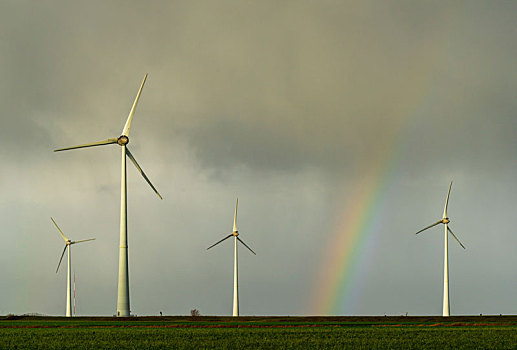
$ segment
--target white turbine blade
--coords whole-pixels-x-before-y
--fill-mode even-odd
[[[70,240],[64,235],[64,234],[59,227],[52,217],[51,218],[51,219],[54,224],[60,233],[62,237],[65,241],[66,242]]]
[[[227,239],[233,236],[233,234],[229,234],[229,235],[219,241],[207,248],[207,250],[217,245]]]
[[[127,120],[125,124],[124,128],[122,132],[122,135],[129,137],[130,130],[132,119],[142,91],[144,85],[147,77],[146,73],[142,82],[135,99]]]
[[[237,228],[236,224],[237,220],[237,211],[238,203],[238,199],[237,197],[236,204],[234,218],[233,232],[237,232]]]
[[[57,273],[61,263],[66,250],[68,246],[69,245],[65,245],[63,252],[60,259],[57,267],[56,272]]]
[[[450,227],[447,226],[449,233],[451,233],[451,234],[456,240],[460,245],[462,247],[465,249],[466,249],[464,245],[463,245],[452,231],[450,228]]]
[[[437,222],[432,224],[417,232],[415,233],[417,234],[426,230],[437,225],[443,221],[440,221],[442,220],[438,221]]]
[[[444,219],[447,218],[447,210],[449,197],[451,190],[452,184],[453,182],[451,181],[448,192],[444,208],[443,217]]]
[[[69,150],[83,148],[112,144],[117,143],[117,138],[112,138],[105,140],[91,143],[83,144],[75,146],[68,147],[54,150],[54,152],[64,151]]]
[[[71,242],[71,244],[81,243],[84,242],[94,240],[96,239],[94,238],[90,239],[88,239],[76,241]]]
[[[247,245],[238,237],[237,236],[237,240],[241,243],[247,248],[255,255],[257,254]]]
[[[142,169],[139,165],[136,160],[131,153],[127,147],[126,148],[126,153],[127,155],[131,160],[137,169],[141,174],[147,182],[159,197],[160,199],[164,199],[162,197],[156,189],[152,184]]]

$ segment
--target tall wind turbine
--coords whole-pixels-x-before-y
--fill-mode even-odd
[[[65,242],[65,246],[58,264],[56,271],[57,274],[59,268],[66,250],[68,249],[68,257],[67,280],[67,292],[66,313],[66,317],[72,317],[72,309],[71,286],[71,269],[72,271],[71,262],[71,245],[88,241],[95,240],[95,238],[87,239],[86,240],[72,241],[66,237],[52,217],[50,218],[58,230]],[[75,287],[75,280],[74,285]]]
[[[139,89],[122,132],[121,136],[101,141],[84,144],[55,150],[54,152],[112,144],[118,144],[122,149],[121,182],[121,203],[120,226],[120,239],[118,289],[117,306],[117,316],[121,316],[125,317],[130,316],[129,285],[128,258],[127,229],[127,195],[126,172],[126,156],[129,158],[143,177],[155,192],[161,200],[163,198],[152,184],[127,147],[132,119],[144,85],[148,74],[146,74]]]
[[[452,181],[451,181],[447,195],[443,213],[442,219],[432,224],[415,233],[417,234],[422,232],[441,223],[445,225],[444,228],[445,233],[444,238],[444,275],[443,298],[443,316],[447,318],[450,314],[449,295],[448,261],[448,233],[450,233],[460,245],[462,247],[466,249],[453,232],[448,225],[451,222],[447,215],[447,210],[448,202],[452,186]]]
[[[238,252],[237,245],[238,247],[237,240],[241,243],[247,248],[254,254],[256,255],[256,253],[238,237],[239,235],[236,224],[237,220],[237,216],[238,198],[237,198],[234,217],[233,232],[216,243],[211,246],[207,248],[207,250],[215,246],[229,238],[233,236],[234,238],[234,284],[233,307],[233,317],[239,316],[239,307],[238,286]]]

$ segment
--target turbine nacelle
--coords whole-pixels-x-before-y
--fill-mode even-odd
[[[447,195],[442,219],[438,220],[438,221],[416,232],[416,234],[418,234],[440,224],[444,224],[446,225],[450,223],[451,222],[449,218],[447,216],[447,210],[449,198],[452,186],[452,181],[451,181]],[[460,245],[462,248],[466,249],[465,247],[456,236],[453,232],[451,228],[447,226],[447,230]]]
[[[121,136],[100,141],[83,144],[54,150],[55,152],[85,148],[116,144],[121,146],[125,146],[129,143],[129,135],[131,124],[132,118],[134,114],[139,98],[147,76],[147,73],[143,80],[134,102],[125,125],[123,130]],[[125,153],[128,156],[142,176],[159,197],[160,199],[164,199],[163,198],[152,184],[128,148],[126,146]]]
[[[123,146],[129,143],[129,139],[128,136],[122,135],[121,136],[117,138],[117,144],[120,144],[118,145]]]
[[[207,248],[207,250],[232,237],[235,237],[237,241],[238,241],[254,254],[256,255],[256,253],[238,237],[239,235],[236,222],[237,222],[237,212],[238,200],[237,198],[234,219],[234,225],[232,233],[231,233],[219,241]]]
[[[57,273],[59,269],[62,260],[67,248],[71,250],[71,245],[78,243],[86,242],[88,241],[95,240],[95,238],[88,239],[76,241],[72,241],[66,237],[60,228],[52,217],[51,218],[51,219],[57,229],[65,242],[65,246],[63,250],[62,254],[57,267],[56,272]]]

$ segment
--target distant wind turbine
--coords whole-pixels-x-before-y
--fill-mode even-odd
[[[72,284],[71,277],[71,245],[88,241],[95,240],[95,238],[87,239],[86,240],[72,241],[66,237],[52,217],[50,218],[58,230],[65,242],[65,246],[58,264],[56,271],[57,274],[59,268],[66,250],[68,249],[68,256],[67,279],[67,291],[66,312],[66,317],[72,317],[72,313],[71,282]],[[75,273],[74,275],[74,293],[75,291]],[[74,295],[75,298],[75,292]]]
[[[55,150],[54,152],[112,144],[116,144],[120,145],[122,149],[121,184],[121,200],[119,262],[118,288],[117,307],[117,316],[125,317],[130,316],[129,281],[128,262],[127,227],[127,195],[126,172],[126,155],[130,159],[143,177],[161,200],[163,198],[152,184],[127,147],[132,119],[144,85],[148,74],[146,74],[142,82],[135,99],[126,122],[122,131],[122,135],[118,137],[96,142],[79,145]]]
[[[443,298],[443,316],[447,318],[450,314],[449,295],[448,261],[448,233],[450,233],[460,245],[462,248],[466,249],[453,232],[448,225],[450,223],[450,219],[447,216],[447,207],[452,185],[452,181],[451,181],[445,203],[442,219],[432,224],[415,233],[418,234],[424,231],[441,223],[445,225],[445,234],[444,238],[445,242],[444,247],[444,275]]]
[[[238,198],[237,198],[235,210],[233,229],[233,232],[216,243],[211,246],[207,248],[207,250],[215,246],[229,238],[233,236],[234,238],[234,284],[233,307],[233,317],[239,316],[239,308],[238,285],[238,257],[237,240],[241,243],[254,254],[256,255],[256,253],[238,237],[239,235],[236,224],[237,220],[237,216]]]

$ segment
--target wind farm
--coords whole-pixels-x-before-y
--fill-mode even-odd
[[[517,2],[388,2],[384,1],[186,2],[74,2],[57,0],[49,2],[4,2],[0,14],[1,125],[0,130],[0,237],[0,336],[4,348],[403,348],[516,349],[516,270],[517,127],[515,115]]]

